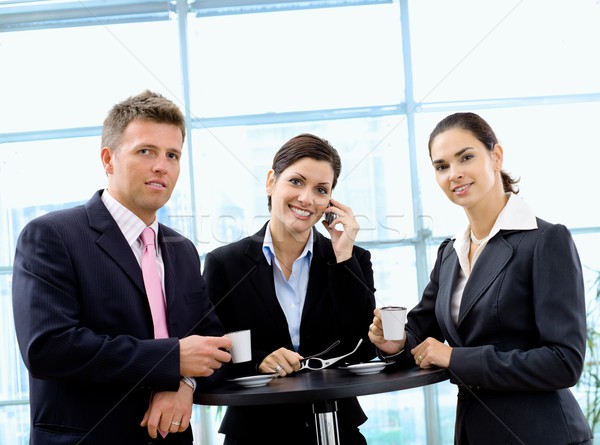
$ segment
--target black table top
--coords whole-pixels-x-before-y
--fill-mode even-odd
[[[394,370],[387,368],[383,371],[375,374],[363,375],[357,375],[343,369],[328,369],[317,371],[309,371],[286,377],[273,379],[267,386],[247,388],[232,382],[226,382],[222,385],[207,391],[203,391],[197,398],[200,404],[208,405],[235,406],[294,403],[308,403],[346,398],[406,389],[437,383],[449,378],[448,370],[439,368],[424,370],[414,368],[407,370]]]

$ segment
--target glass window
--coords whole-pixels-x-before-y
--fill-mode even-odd
[[[334,198],[352,207],[361,227],[358,237],[358,242],[403,240],[412,233],[412,212],[410,190],[410,172],[404,126],[398,124],[398,117],[341,120],[337,121],[299,123],[277,126],[229,127],[193,131],[195,188],[198,192],[196,205],[200,250],[206,252],[222,244],[232,242],[257,231],[269,218],[265,188],[267,171],[271,168],[274,153],[291,137],[306,132],[315,134],[328,140],[338,151],[342,160],[342,171],[336,188],[333,193]]]
[[[412,246],[402,247],[390,247],[384,248],[375,246],[371,248],[367,246],[371,252],[373,268],[375,277],[376,294],[376,303],[378,307],[390,305],[403,306],[410,308],[417,304],[420,298],[417,283],[417,278],[414,272],[415,266],[415,252]]]
[[[409,1],[415,95],[416,102],[433,102],[571,94],[598,91],[600,75],[600,66],[592,55],[600,52],[600,9],[596,1],[579,1],[570,3],[567,9],[560,0],[508,1],[492,1],[462,0],[450,2],[442,0]]]
[[[0,337],[0,353],[3,358],[3,371],[0,375],[0,400],[17,400],[28,397],[28,381],[23,372],[25,369],[18,350],[16,347],[16,341],[14,329],[12,329]],[[0,306],[3,314],[12,314],[12,307],[10,287],[12,282],[10,274],[0,273]],[[10,326],[15,326],[11,322]]]
[[[424,399],[422,389],[417,388],[408,390],[386,393],[373,396],[364,396],[359,398],[360,403],[369,418],[365,424],[361,425],[360,430],[365,437],[369,445],[382,445],[399,443],[409,445],[419,445],[427,443],[424,411]]]
[[[196,18],[189,21],[190,59],[190,76],[194,84],[192,91],[192,113],[197,117],[285,112],[290,111],[368,106],[401,103],[403,96],[403,73],[398,4],[391,3],[379,5],[316,9]]]
[[[0,405],[0,443],[6,444],[23,445],[29,444],[29,406],[24,404],[18,404],[14,405],[8,405],[4,406]]]
[[[0,58],[3,68],[0,72],[0,96],[2,100],[0,111],[0,132],[14,132],[92,126],[99,126],[113,104],[146,89],[158,91],[182,105],[179,53],[177,47],[177,23],[173,21],[51,29],[5,33],[0,33]]]
[[[594,157],[591,141],[596,138],[595,118],[600,112],[600,106],[597,102],[585,103],[481,110],[477,112],[488,121],[494,130],[504,151],[504,170],[519,179],[520,197],[525,199],[537,216],[550,222],[563,224],[569,227],[599,227],[600,212],[583,210],[585,203],[576,197],[583,192],[598,189],[598,184],[594,163],[585,161]],[[429,135],[438,121],[451,113],[429,113],[418,116],[417,135],[424,214],[436,236],[454,235],[468,223],[461,208],[450,203],[436,182],[427,147]]]
[[[0,145],[0,206],[4,211],[0,214],[2,219],[2,235],[8,241],[0,243],[0,266],[11,265],[17,238],[24,225],[31,219],[44,213],[81,202],[90,198],[94,191],[107,185],[100,158],[100,138],[73,138],[6,144]]]

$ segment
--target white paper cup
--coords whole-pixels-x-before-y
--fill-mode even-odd
[[[404,339],[407,308],[396,306],[388,306],[380,308],[380,312],[383,328],[384,338],[387,340],[400,340]]]
[[[230,350],[230,355],[231,353],[233,363],[238,363],[250,361],[252,357],[251,346],[251,330],[242,330],[225,334],[232,342],[232,346]]]

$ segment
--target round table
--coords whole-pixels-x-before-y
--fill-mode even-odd
[[[337,369],[328,369],[302,372],[288,377],[275,379],[265,386],[246,388],[232,382],[226,382],[197,396],[199,403],[206,405],[235,406],[298,403],[312,403],[315,416],[317,442],[322,445],[339,444],[337,425],[337,399],[388,392],[423,386],[440,382],[448,379],[449,375],[446,369],[437,368],[424,370],[415,367],[407,370],[399,370],[388,368],[379,373],[364,375],[356,375],[347,370]]]

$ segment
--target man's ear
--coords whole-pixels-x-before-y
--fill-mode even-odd
[[[113,150],[112,150],[108,147],[103,147],[101,150],[101,158],[106,175],[114,173],[113,172],[113,161],[114,155]]]

